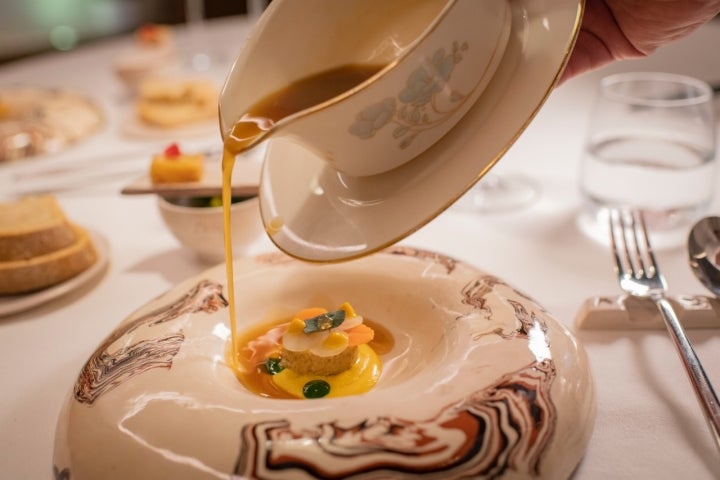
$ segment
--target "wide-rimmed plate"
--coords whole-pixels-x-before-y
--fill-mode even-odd
[[[361,256],[393,244],[427,223],[453,203],[497,162],[528,125],[556,84],[574,43],[582,15],[583,0],[511,0],[513,16],[510,38],[502,61],[489,85],[469,112],[449,134],[416,159],[390,172],[370,177],[348,177],[334,170],[319,158],[292,141],[278,140],[270,141],[261,179],[261,213],[272,240],[280,249],[292,256],[311,261],[337,261]]]
[[[68,294],[82,287],[91,281],[107,267],[109,260],[110,249],[107,239],[99,233],[89,230],[88,233],[95,247],[98,257],[95,263],[79,274],[59,284],[34,292],[20,295],[0,296],[0,317],[18,313],[41,305],[55,299]]]
[[[196,122],[172,127],[165,127],[157,126],[146,123],[140,119],[134,113],[125,119],[121,126],[121,133],[125,136],[129,138],[144,140],[158,140],[172,138],[181,139],[211,136],[217,134],[219,138],[217,119],[200,120]]]
[[[104,112],[94,100],[82,93],[66,89],[24,86],[19,85],[0,88],[0,163],[38,155],[56,153],[86,139],[100,130],[106,123]]]
[[[312,305],[333,308],[348,300],[361,315],[387,328],[394,338],[394,347],[382,356],[383,370],[378,384],[364,395],[308,400],[271,399],[247,391],[225,362],[229,336],[224,264],[218,266],[173,288],[124,320],[87,360],[61,413],[57,430],[54,460],[55,472],[73,480],[97,479],[266,479],[347,478],[380,479],[417,477],[448,480],[459,478],[534,478],[567,479],[584,454],[595,418],[595,393],[586,355],[567,330],[531,298],[497,278],[444,255],[406,247],[398,247],[350,262],[314,266],[277,253],[235,260],[238,323],[242,330]]]

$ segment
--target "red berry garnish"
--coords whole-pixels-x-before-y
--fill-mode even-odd
[[[166,147],[164,151],[164,155],[168,157],[176,157],[180,156],[181,152],[179,147],[177,143],[173,143]]]

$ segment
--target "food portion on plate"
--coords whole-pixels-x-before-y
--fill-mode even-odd
[[[392,336],[388,333],[376,336],[376,329],[368,325],[349,303],[345,302],[337,310],[331,311],[321,307],[312,307],[301,310],[281,323],[260,327],[261,334],[254,328],[241,337],[234,367],[241,382],[250,390],[260,395],[275,398],[328,398],[366,393],[375,386],[382,372],[382,363],[378,355],[386,353],[392,348]]]
[[[182,151],[177,143],[171,143],[161,153],[153,155],[150,170],[150,178],[153,184],[173,183],[196,182],[200,181],[203,175],[205,156],[203,153],[186,153]]]
[[[140,121],[150,127],[169,129],[205,122],[217,119],[218,88],[209,80],[200,78],[155,77],[146,79],[140,84],[136,104],[136,112]]]
[[[152,193],[171,197],[219,197],[222,190],[222,169],[220,159],[212,156],[212,152],[183,148],[179,142],[171,142],[159,151],[150,156],[147,174],[135,179],[120,191],[127,195]],[[232,194],[237,197],[256,197],[258,192],[261,163],[251,159],[238,159],[237,168],[233,175]]]
[[[149,76],[156,75],[165,70],[176,66],[178,56],[173,33],[169,26],[159,24],[149,23],[141,26],[135,31],[131,45],[113,60],[113,69],[122,82],[134,93],[142,81]]]
[[[14,87],[0,88],[0,163],[45,153],[56,152],[97,132],[104,125],[104,116],[94,101],[81,94],[61,89],[26,87]]]
[[[0,203],[0,295],[15,295],[35,292],[59,284],[80,274],[96,263],[98,257],[94,244],[87,231],[78,225],[71,223],[54,197],[50,196],[25,197],[15,202]]]

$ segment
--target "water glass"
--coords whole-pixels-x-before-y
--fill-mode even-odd
[[[607,238],[607,213],[609,208],[636,208],[644,211],[651,235],[661,244],[682,244],[692,223],[709,207],[717,185],[716,134],[712,91],[708,84],[700,80],[682,75],[652,72],[635,72],[612,75],[602,79],[588,128],[580,171],[579,184],[583,201],[583,210],[580,221],[581,228],[593,237],[603,240]]]

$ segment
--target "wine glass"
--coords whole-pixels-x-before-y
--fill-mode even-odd
[[[202,38],[205,25],[205,15],[204,0],[185,0],[184,10],[189,42],[189,47],[187,50],[187,64],[191,70],[199,72],[205,72],[211,69],[218,59],[217,52],[207,51],[202,45]]]
[[[714,117],[713,92],[707,83],[693,77],[661,72],[629,72],[604,77],[601,81],[588,128],[580,169],[579,187],[584,203],[578,220],[581,230],[590,237],[607,244],[608,211],[612,209],[639,209],[643,211],[656,248],[672,248],[685,244],[690,225],[707,211],[716,190],[718,165],[715,146],[716,125]]]
[[[247,0],[246,5],[248,18],[250,18],[253,22],[257,20],[266,8],[268,4],[268,0]]]
[[[453,207],[457,211],[479,213],[487,213],[517,210],[525,208],[532,204],[540,194],[539,186],[530,178],[519,174],[502,174],[490,172],[483,177],[456,202]]]

